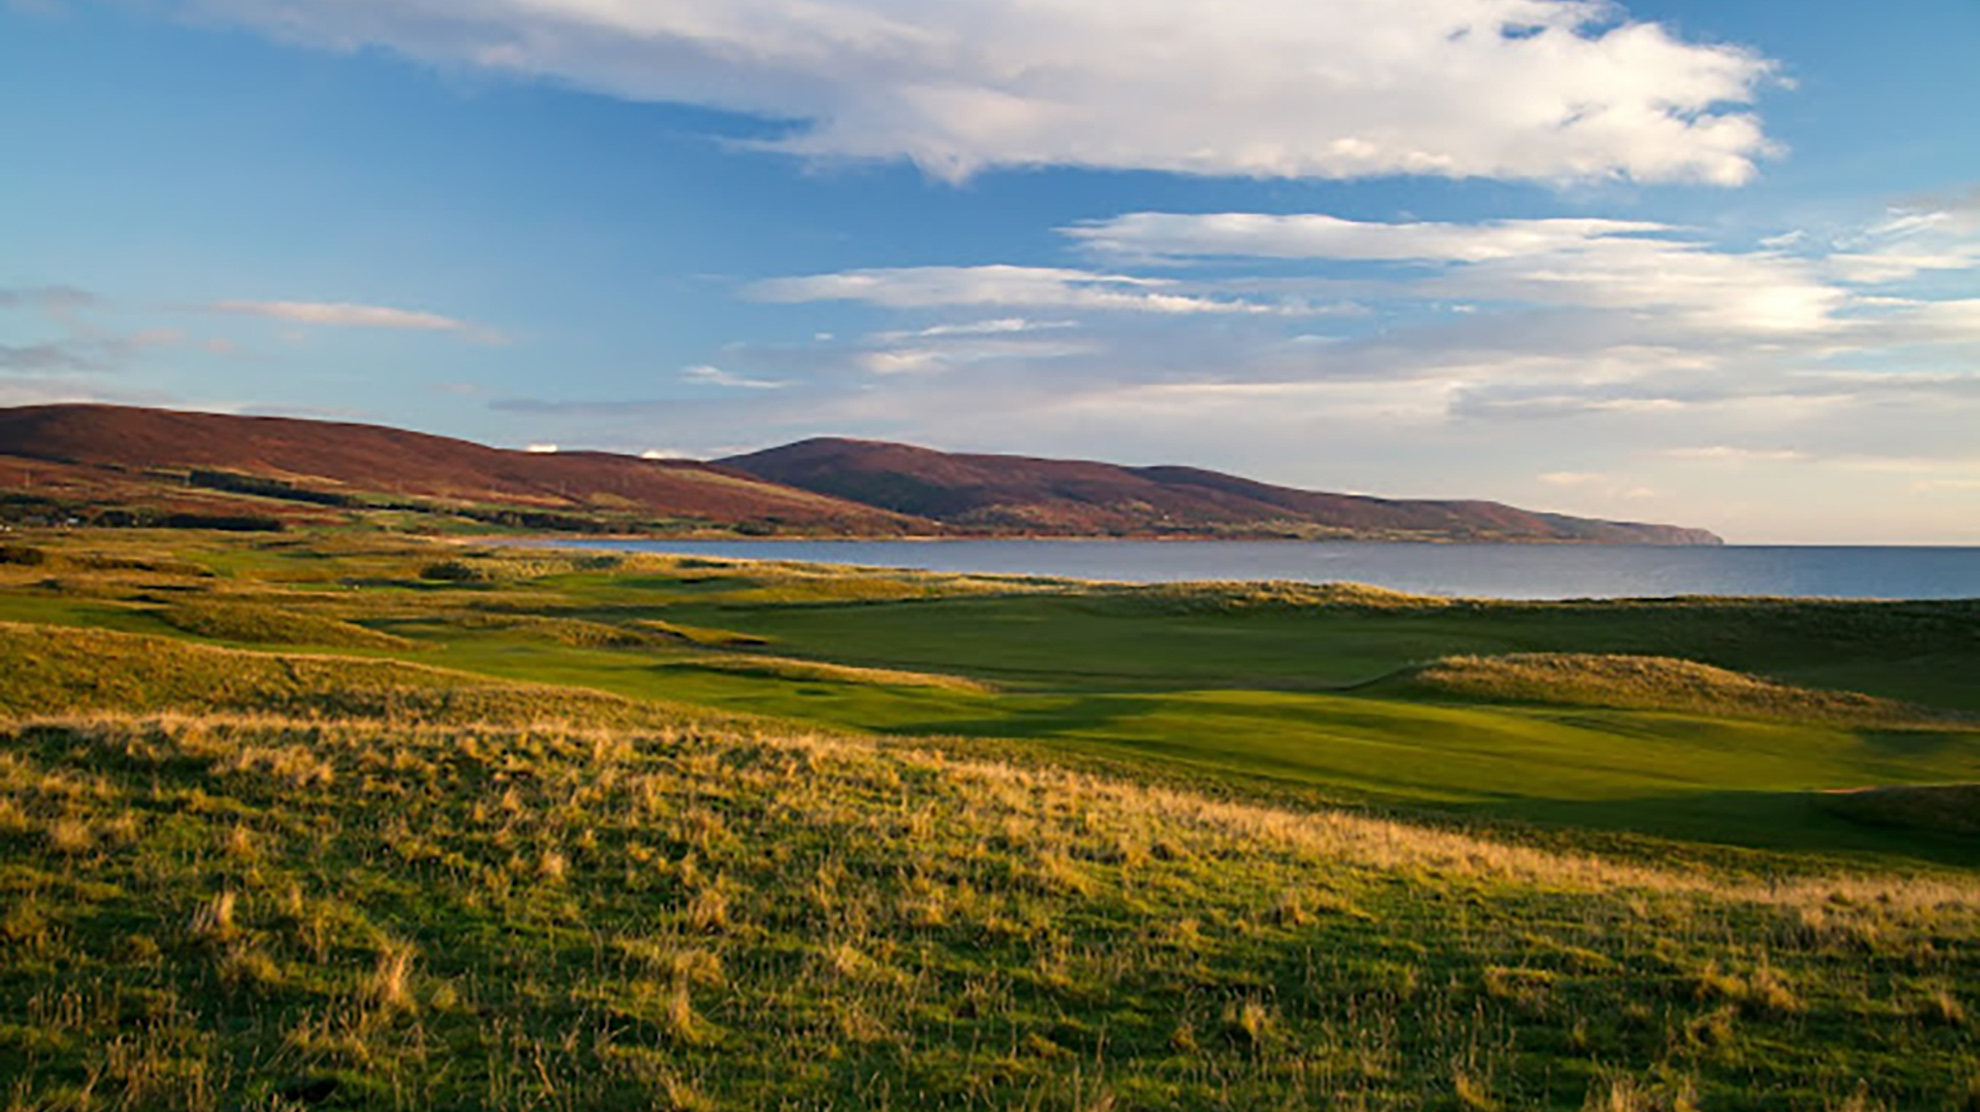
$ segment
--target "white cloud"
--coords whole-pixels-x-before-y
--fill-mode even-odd
[[[1808,459],[1807,454],[1799,450],[1787,449],[1756,449],[1722,445],[1702,447],[1687,447],[1667,449],[1663,454],[1668,457],[1681,460],[1733,464],[1741,464],[1761,462],[1794,462]]]
[[[1831,271],[1843,281],[1859,284],[1886,284],[1905,280],[1929,272],[1980,269],[1980,207],[1970,202],[1947,202],[1932,206],[1893,209],[1883,221],[1844,243],[1844,249],[1827,258]]]
[[[1668,226],[1657,223],[1578,218],[1507,220],[1470,224],[1426,222],[1392,223],[1354,221],[1323,214],[1275,214],[1241,213],[1191,214],[1139,212],[1067,227],[1060,230],[1094,251],[1130,259],[1165,260],[1222,256],[1247,258],[1473,262],[1556,253],[1600,239],[1630,234],[1668,232]]]
[[[1322,214],[1275,215],[1251,213],[1185,214],[1143,212],[1061,229],[1091,250],[1123,258],[1168,261],[1198,258],[1264,258],[1356,263],[1381,262],[1421,264],[1428,272],[1386,292],[1398,296],[1458,301],[1474,312],[1478,302],[1515,302],[1666,314],[1675,322],[1697,327],[1765,332],[1805,332],[1836,327],[1834,315],[1848,300],[1848,294],[1825,280],[1808,261],[1771,250],[1737,253],[1678,236],[1682,230],[1655,223],[1579,218],[1493,221],[1473,224],[1359,222]]]
[[[252,316],[298,324],[407,330],[455,333],[480,342],[502,343],[500,334],[465,321],[432,312],[344,302],[272,301],[227,300],[209,304],[204,307],[213,312]]]
[[[856,366],[872,374],[883,375],[941,372],[968,365],[1001,361],[1009,363],[1033,363],[1095,353],[1094,345],[1085,340],[1059,341],[1025,339],[971,338],[969,333],[928,336],[920,343],[883,343],[859,352],[853,360]]]
[[[1607,0],[1140,0],[1132,4],[1072,0],[646,0],[179,0],[184,10],[259,27],[282,38],[340,50],[380,45],[418,58],[567,82],[628,99],[696,103],[800,124],[765,146],[809,157],[911,159],[932,174],[957,180],[988,166],[1062,165],[1264,177],[1353,178],[1393,173],[1560,181],[1621,176],[1646,181],[1746,182],[1770,144],[1748,106],[1774,66],[1739,46],[1685,42],[1659,23],[1633,22]]]
[[[862,269],[810,276],[767,279],[750,285],[747,294],[767,302],[859,301],[896,309],[996,306],[1128,311],[1173,314],[1256,314],[1280,311],[1274,307],[1247,301],[1211,298],[1167,291],[1176,283],[1159,279],[1058,268],[990,265]]]
[[[1076,327],[1076,321],[1035,321],[1020,317],[1007,317],[979,321],[950,324],[941,324],[913,330],[875,333],[874,339],[891,342],[916,338],[1004,335]],[[820,338],[831,338],[827,335]]]
[[[779,389],[789,384],[783,381],[755,379],[733,373],[711,365],[697,365],[685,368],[679,377],[684,381],[721,387],[764,390]]]

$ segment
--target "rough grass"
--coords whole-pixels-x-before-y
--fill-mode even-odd
[[[1824,809],[1853,820],[1874,825],[1949,834],[1964,837],[1980,836],[1980,785],[1972,784],[1882,787],[1823,793],[1819,802]]]
[[[1171,614],[1204,614],[1281,612],[1320,609],[1359,610],[1436,611],[1462,605],[1459,601],[1442,597],[1420,595],[1352,582],[1310,583],[1287,581],[1201,581],[1193,582],[1123,585],[1105,584],[1068,584],[1108,611],[1126,613]]]
[[[324,615],[259,602],[197,599],[177,602],[158,609],[159,618],[172,627],[203,638],[240,643],[407,650],[416,646],[412,641]]]
[[[692,625],[658,619],[637,619],[633,623],[636,627],[687,643],[713,647],[745,647],[766,645],[772,642],[769,638],[732,630]]]
[[[780,657],[752,655],[699,656],[679,663],[680,667],[711,670],[733,674],[799,681],[932,689],[958,693],[984,695],[997,691],[992,685],[960,676],[906,670],[859,667]]]
[[[1810,689],[1677,658],[1615,654],[1563,653],[1524,653],[1493,656],[1468,655],[1443,658],[1411,671],[1401,685],[1436,694],[1492,701],[1560,704],[1878,726],[1926,725],[1939,729],[1958,720],[1952,716],[1854,692]]]
[[[710,719],[713,713],[582,689],[498,681],[471,674],[394,661],[241,651],[128,634],[0,622],[0,716],[93,712],[173,711],[266,714],[303,717],[428,719],[516,724],[552,721],[627,726]]]
[[[674,643],[671,639],[644,629],[566,617],[481,612],[452,613],[442,616],[447,625],[463,630],[493,630],[506,635],[580,648],[647,648]]]
[[[1066,772],[838,740],[685,727],[655,731],[170,716],[21,722],[0,732],[0,846],[9,901],[0,932],[0,1053],[15,1107],[822,1108],[1586,1108],[1626,1091],[1643,1107],[1824,1108],[1851,1094],[1909,1109],[1957,1107],[1976,1046],[1964,1009],[1980,985],[1980,888],[1965,880],[1841,877],[1782,885],[1605,861],[1345,814],[1274,809]]]

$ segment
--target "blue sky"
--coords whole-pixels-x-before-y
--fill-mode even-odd
[[[1980,145],[1973,142],[1980,7],[1968,0],[1590,4],[1565,0],[950,0],[104,0],[0,0],[0,404],[93,400],[367,420],[498,443],[714,456],[824,433],[906,440],[938,447],[1205,465],[1290,484],[1402,496],[1484,497],[1568,512],[1705,525],[1741,542],[1980,543]]]

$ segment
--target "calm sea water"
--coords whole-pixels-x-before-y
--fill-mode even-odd
[[[797,541],[558,540],[555,546],[935,570],[1143,582],[1237,580],[1350,581],[1421,594],[1528,599],[1757,595],[1897,599],[1980,598],[1980,548],[1924,547],[1702,547],[1394,544],[1390,543],[1076,541],[1061,540]]]

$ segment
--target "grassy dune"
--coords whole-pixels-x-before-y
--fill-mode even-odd
[[[414,642],[338,619],[268,604],[204,600],[172,603],[159,610],[160,619],[174,628],[203,638],[240,643],[393,649],[412,649]]]
[[[1525,653],[1500,656],[1463,656],[1444,658],[1412,671],[1389,689],[1491,701],[1676,711],[1688,713],[1861,725],[1934,727],[1962,723],[1958,716],[1853,692],[1814,690],[1686,660],[1665,657],[1577,653]]]

